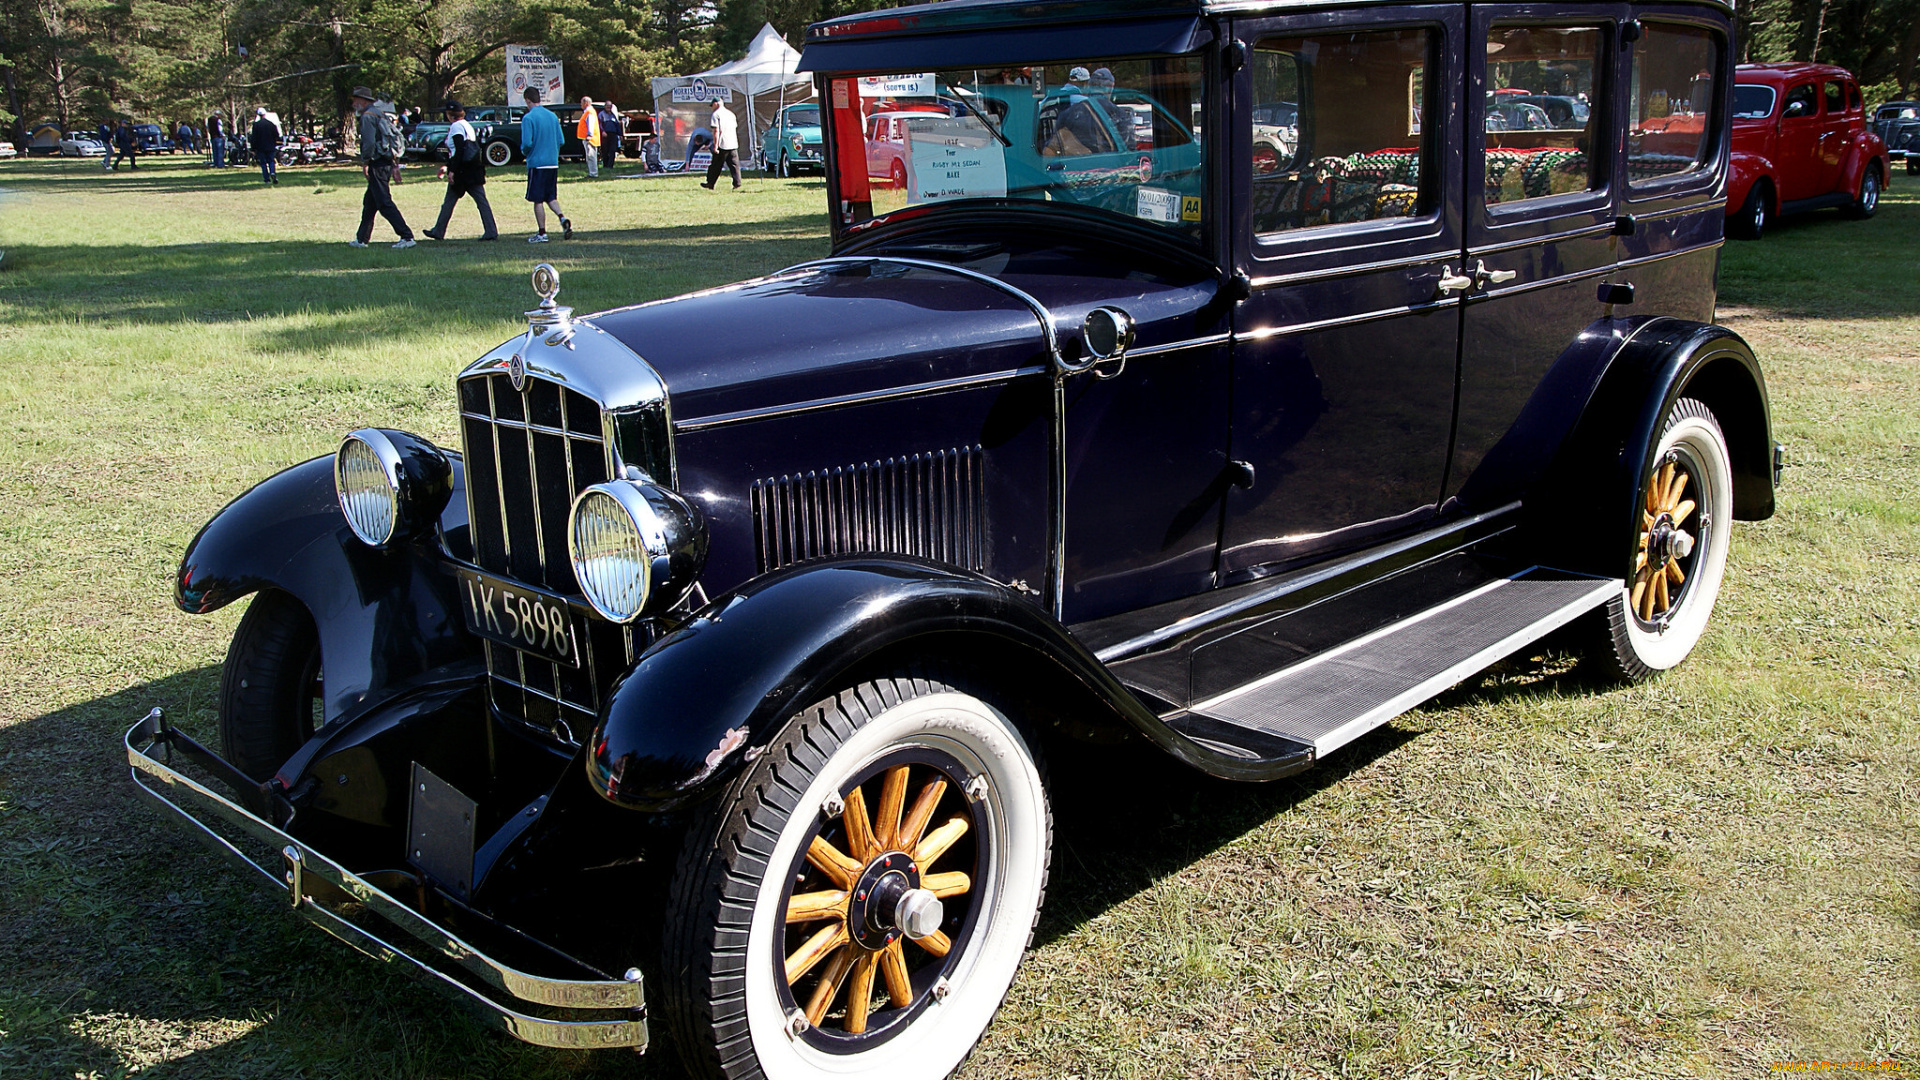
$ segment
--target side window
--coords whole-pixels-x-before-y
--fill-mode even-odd
[[[1717,34],[1704,28],[1648,22],[1634,45],[1627,164],[1631,187],[1703,169],[1708,148],[1714,98],[1713,74],[1719,70],[1723,41]]]
[[[1485,145],[1484,198],[1488,206],[1589,190],[1604,186],[1592,147],[1592,129],[1600,120],[1597,104],[1604,100],[1598,80],[1602,65],[1603,34],[1598,27],[1495,24],[1489,30],[1483,76]]]
[[[1422,113],[1431,113],[1424,71],[1431,62],[1436,34],[1425,28],[1262,40],[1251,53],[1253,100],[1249,137],[1253,174],[1253,228],[1268,236],[1305,227],[1413,216],[1432,203],[1435,136],[1421,124]]]
[[[1817,112],[1815,86],[1811,82],[1794,87],[1788,92],[1782,111],[1783,118],[1807,117]]]
[[[1847,83],[1849,109],[1853,111],[1859,111],[1863,109],[1862,96],[1857,84]]]
[[[1845,110],[1845,90],[1841,83],[1834,81],[1828,81],[1824,83],[1825,108],[1828,115],[1835,116],[1842,114]]]
[[[1038,108],[1036,124],[1036,149],[1041,157],[1080,156],[1113,152],[1119,148],[1115,130],[1116,120],[1107,110],[1110,99],[1091,96],[1083,89],[1070,83],[1068,87],[1046,98]],[[1131,134],[1132,114],[1126,113],[1127,129]]]

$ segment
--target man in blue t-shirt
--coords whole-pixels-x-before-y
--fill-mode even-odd
[[[573,228],[557,201],[557,180],[562,133],[559,121],[553,113],[539,104],[540,90],[530,86],[523,93],[529,107],[521,120],[521,148],[527,169],[526,201],[533,203],[538,232],[529,238],[530,243],[547,243],[546,208],[551,206],[561,225],[564,239],[571,239]]]

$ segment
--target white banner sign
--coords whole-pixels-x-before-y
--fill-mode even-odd
[[[864,77],[859,79],[861,97],[932,97],[936,94],[934,76],[930,73],[881,77]]]
[[[541,46],[507,45],[505,49],[505,71],[509,104],[519,105],[524,103],[524,92],[529,86],[539,89],[541,103],[551,105],[565,100],[566,95],[562,65],[560,61],[548,55]]]
[[[731,103],[733,99],[732,89],[726,85],[708,84],[704,79],[694,78],[689,85],[672,89],[671,100],[676,103],[700,103],[716,100]]]

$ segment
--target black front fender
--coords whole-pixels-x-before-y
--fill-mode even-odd
[[[919,637],[948,646],[967,637],[990,640],[1003,654],[1038,661],[1035,669],[1060,680],[1050,689],[1072,689],[1111,708],[1110,719],[1137,730],[1184,761],[1214,774],[1256,776],[1245,763],[1208,750],[1170,730],[1064,628],[1040,609],[997,582],[959,570],[905,557],[856,557],[806,564],[760,578],[710,603],[684,626],[653,644],[616,688],[591,742],[585,765],[593,788],[614,803],[648,811],[670,810],[708,794],[775,737],[789,715],[839,688],[836,681],[867,660]]]
[[[332,455],[296,465],[258,484],[215,515],[188,546],[175,579],[175,602],[188,613],[208,613],[264,588],[280,589],[301,602],[316,622],[322,650],[325,719],[330,723],[379,701],[386,693],[431,671],[476,656],[479,643],[466,632],[452,569],[432,535],[382,552],[356,539],[339,510],[332,473]],[[442,518],[442,532],[465,527],[464,479],[460,459],[452,456],[454,493]]]

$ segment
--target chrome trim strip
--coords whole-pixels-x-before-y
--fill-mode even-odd
[[[1614,221],[1607,221],[1564,232],[1530,237],[1467,248],[1467,254],[1469,258],[1538,246],[1543,244],[1580,239],[1595,235],[1611,234],[1615,227]],[[1515,222],[1515,226],[1527,223]],[[1500,226],[1484,226],[1488,228],[1496,228]]]
[[[1467,297],[1470,302],[1478,303],[1490,298],[1520,294],[1525,292],[1588,278],[1607,275],[1626,269],[1672,258],[1717,248],[1725,244],[1722,239],[1707,244],[1620,261],[1595,268],[1500,288],[1496,291],[1483,291]]]
[[[1458,257],[1458,249],[1450,248],[1442,252],[1416,257],[1406,257],[1325,269],[1256,277],[1251,280],[1251,287],[1256,290],[1277,286],[1336,279],[1369,273],[1447,263]]]
[[[1681,256],[1721,248],[1726,241],[1722,238],[1710,242],[1672,251],[1659,253],[1616,262],[1614,268],[1625,268],[1647,264]]]
[[[1231,332],[1223,331],[1218,333],[1190,339],[1143,348],[1130,349],[1126,354],[1127,359],[1134,360],[1149,358],[1200,348],[1230,343],[1234,338]]]
[[[1104,664],[1111,664],[1162,643],[1226,620],[1288,594],[1323,583],[1373,563],[1474,528],[1517,510],[1522,503],[1515,501],[1501,507],[1353,555],[1297,577],[1291,577],[1232,601],[1099,650],[1095,657]]]
[[[497,991],[521,1001],[564,1009],[629,1010],[628,1019],[560,1020],[532,1017],[496,1001],[323,906],[321,901],[303,892],[290,897],[298,911],[333,935],[380,960],[406,959],[415,969],[484,1011],[496,1026],[531,1044],[561,1047],[647,1046],[648,1039],[643,988],[639,978],[601,981],[554,979],[533,975],[501,963],[277,827],[151,756],[148,751],[177,737],[156,708],[123,736],[130,777],[142,794],[175,815],[219,851],[259,874],[265,884],[282,891],[311,877],[323,881]],[[187,804],[231,826],[246,837],[282,851],[295,864],[287,878],[263,866],[182,804]]]
[[[1657,221],[1715,210],[1723,210],[1723,201],[1708,201],[1707,202],[1691,204],[1654,213],[1630,215],[1638,222]]]
[[[1235,332],[1232,338],[1237,343],[1255,342],[1282,335],[1312,331],[1455,306],[1462,302],[1462,297],[1449,297],[1430,302],[1302,323]]]
[[[836,408],[893,400],[906,397],[974,388],[1025,376],[1045,374],[1047,367],[1035,365],[975,375],[923,382],[884,390],[860,392],[815,399],[784,405],[734,411],[674,422],[675,433],[699,431],[755,420],[780,418]]]

